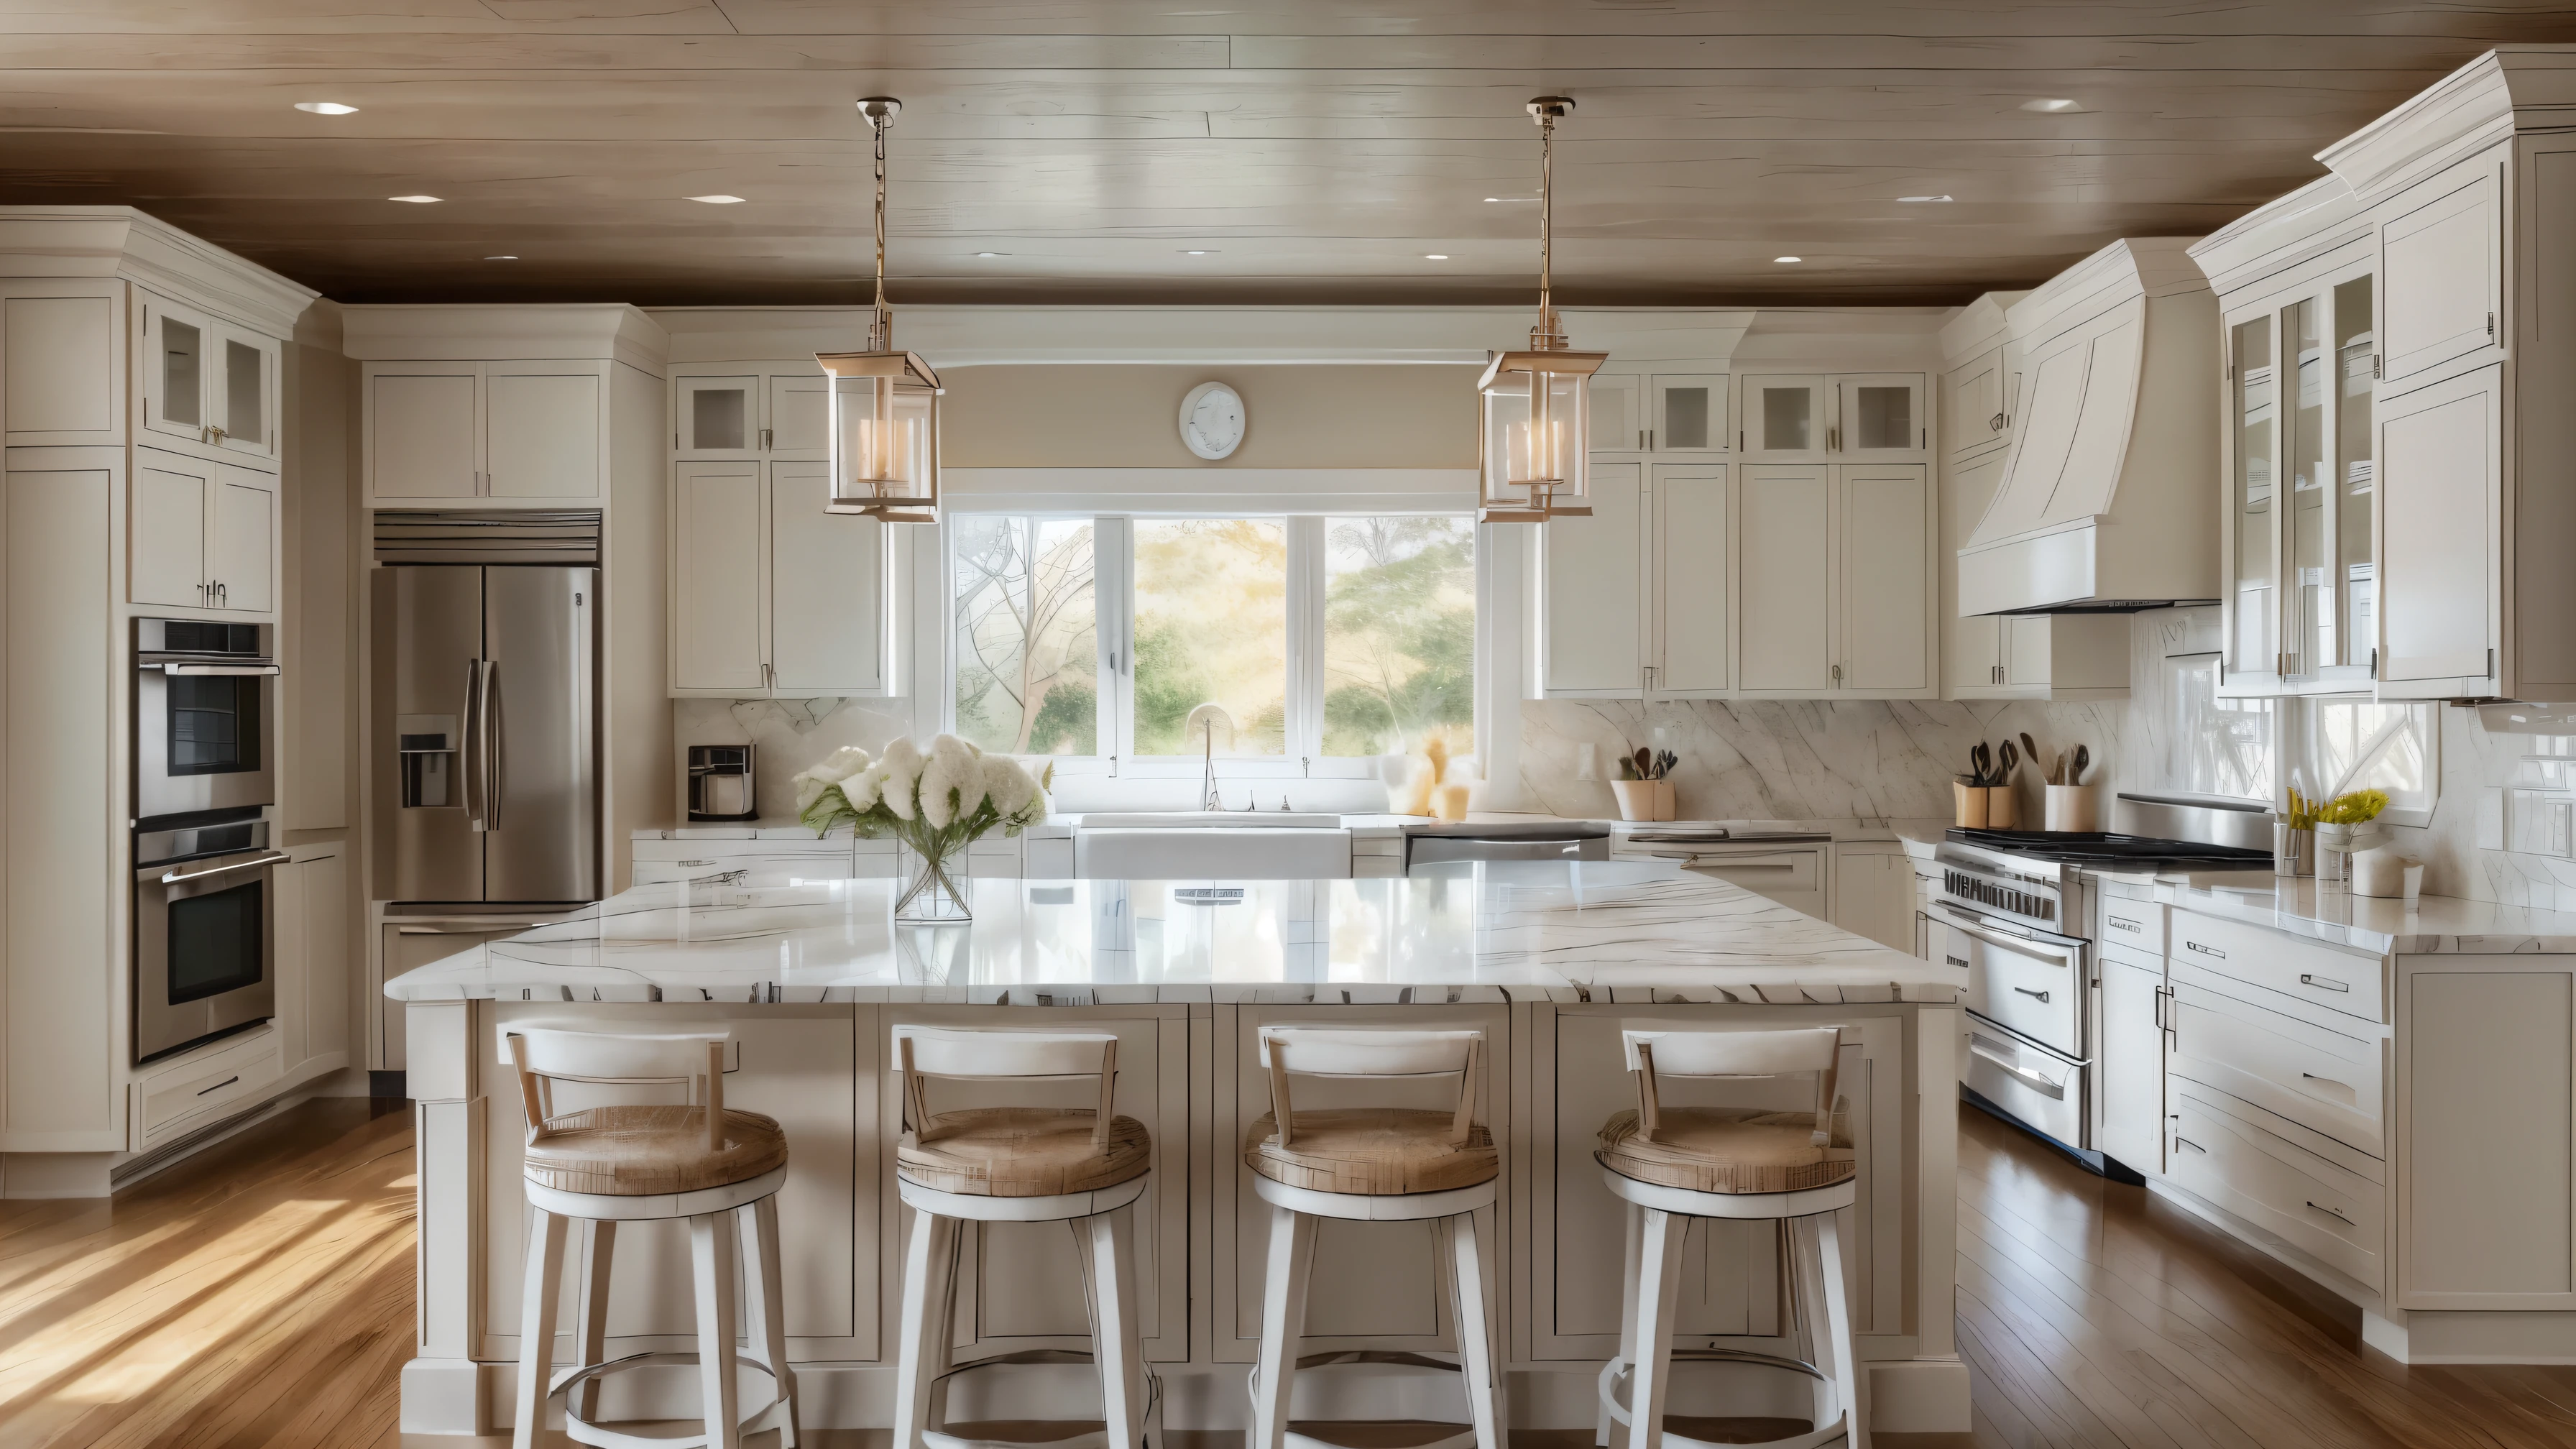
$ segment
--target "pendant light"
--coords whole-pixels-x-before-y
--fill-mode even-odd
[[[876,96],[856,102],[874,135],[875,195],[874,225],[876,292],[866,351],[816,354],[830,381],[828,430],[831,492],[827,512],[873,516],[887,523],[937,523],[940,379],[920,356],[893,347],[891,310],[886,295],[886,132],[901,109],[899,100]]]
[[[1541,226],[1539,315],[1525,351],[1494,352],[1478,384],[1481,395],[1479,522],[1544,522],[1553,517],[1588,516],[1589,386],[1592,375],[1607,359],[1607,353],[1573,351],[1552,306],[1552,144],[1555,125],[1575,107],[1570,98],[1543,95],[1525,106],[1541,130]]]

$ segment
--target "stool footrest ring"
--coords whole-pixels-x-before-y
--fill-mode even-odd
[[[1655,1442],[1659,1449],[1817,1449],[1847,1437],[1844,1417],[1837,1412],[1830,1421],[1802,1434],[1756,1444],[1720,1443],[1695,1439],[1667,1428],[1659,1430]],[[1749,1350],[1720,1349],[1674,1350],[1670,1360],[1677,1362],[1725,1362],[1742,1363],[1809,1376],[1820,1390],[1827,1388],[1830,1382],[1816,1366],[1801,1360]],[[1621,1392],[1628,1384],[1633,1365],[1616,1355],[1607,1361],[1597,1379],[1599,1399],[1608,1416],[1623,1429],[1633,1423],[1633,1415]],[[1625,1438],[1613,1434],[1614,1449],[1625,1444]]]
[[[573,1413],[567,1390],[586,1380],[602,1380],[615,1373],[648,1366],[697,1367],[701,1357],[694,1351],[651,1351],[577,1368],[556,1376],[548,1396],[565,1395],[566,1434],[576,1442],[600,1449],[687,1449],[707,1443],[702,1426],[696,1434],[669,1435],[628,1433],[610,1426],[592,1423]],[[740,1413],[738,1421],[745,1434],[786,1427],[788,1408],[779,1371],[752,1354],[737,1351],[737,1367],[755,1370],[769,1380],[771,1389],[768,1401]]]

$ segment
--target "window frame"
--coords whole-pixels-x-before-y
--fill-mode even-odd
[[[1096,688],[1097,740],[1107,748],[1098,755],[1044,755],[1062,774],[1108,778],[1198,779],[1205,765],[1200,755],[1137,755],[1133,750],[1134,524],[1139,519],[1279,520],[1286,534],[1286,736],[1280,755],[1218,755],[1226,779],[1362,780],[1377,778],[1379,756],[1324,755],[1325,636],[1330,525],[1343,518],[1416,516],[1472,519],[1467,510],[1429,509],[1348,510],[1331,513],[1195,510],[1148,514],[1099,512],[1077,509],[950,509],[939,526],[942,585],[939,724],[944,732],[956,729],[956,564],[953,518],[968,514],[1043,520],[1085,520],[1093,524],[1095,677],[1106,686]],[[1471,728],[1481,750],[1485,734],[1485,685],[1490,530],[1471,523],[1477,639],[1475,678],[1470,682]]]

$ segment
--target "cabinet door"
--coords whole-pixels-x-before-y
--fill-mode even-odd
[[[2002,618],[1995,616],[1969,616],[1950,619],[1946,673],[1953,691],[1978,691],[1998,687],[2003,683],[2002,642]]]
[[[768,687],[764,563],[766,524],[759,463],[680,463],[674,480],[671,651],[671,688],[678,693],[719,693],[733,698],[763,695]]]
[[[675,377],[674,381],[674,447],[681,456],[693,458],[747,458],[762,450],[761,379],[757,376]]]
[[[210,409],[216,343],[214,322],[204,314],[148,292],[140,292],[142,422],[146,431],[199,448],[209,445],[208,427],[215,422]]]
[[[123,284],[110,280],[84,281],[28,280],[0,284],[0,417],[7,446],[113,445],[125,440],[119,407],[124,380]]]
[[[2105,1154],[2142,1173],[2159,1174],[2163,1171],[2163,1037],[2160,996],[2164,983],[2161,971],[2151,971],[2122,957],[2106,955],[2102,961],[2101,1126],[2099,1145]]]
[[[1928,446],[1928,420],[1923,404],[1923,374],[1873,374],[1837,378],[1835,420],[1828,441],[1839,456],[1854,460],[1888,460],[1921,456]]]
[[[482,463],[479,378],[470,364],[441,369],[438,365],[402,364],[404,371],[376,373],[369,377],[365,426],[368,494],[375,499],[460,499],[478,496]]]
[[[1827,383],[1819,376],[1773,376],[1745,377],[1739,427],[1746,458],[1761,461],[1823,461],[1828,450]]]
[[[1739,508],[1741,573],[1738,660],[1742,690],[1816,696],[1834,690],[1835,589],[1829,468],[1744,467]]]
[[[605,378],[592,364],[570,364],[561,370],[544,371],[492,368],[487,371],[485,463],[488,493],[494,497],[596,498],[600,495],[606,454]]]
[[[822,459],[828,453],[828,378],[815,367],[801,371],[768,375],[767,446],[772,455]]]
[[[2465,687],[2467,682],[2488,680],[2495,674],[2502,587],[2500,364],[2378,403],[2378,482],[2380,694],[2384,697],[2438,697],[2487,691]]]
[[[1643,378],[1632,375],[1595,373],[1590,384],[1590,438],[1593,452],[1625,453],[1643,451],[1646,445],[1641,399]]]
[[[133,603],[193,608],[206,607],[206,539],[217,465],[140,449],[135,467],[130,518],[129,597]]]
[[[1931,573],[1932,509],[1926,468],[1916,465],[1841,468],[1843,646],[1839,687],[1851,692],[1904,693],[1928,690],[1932,686]]]
[[[278,525],[277,481],[274,475],[232,465],[217,465],[205,549],[204,570],[217,607],[239,612],[274,612]]]
[[[771,687],[782,695],[808,697],[881,693],[885,687],[888,526],[876,519],[824,511],[830,495],[827,464],[772,463],[768,513]]]
[[[2004,435],[2002,350],[1999,345],[1968,360],[1943,375],[1941,405],[1945,439],[1943,453],[1952,457],[1977,452],[2000,444]]]
[[[1641,464],[1625,463],[1596,466],[1590,473],[1592,516],[1552,520],[1538,527],[1545,631],[1543,688],[1550,694],[1637,695],[1643,688],[1646,589],[1642,522],[1644,495]]]
[[[1671,697],[1712,697],[1732,688],[1731,510],[1726,467],[1658,466],[1654,471],[1653,580],[1654,594],[1654,692]]]
[[[2048,687],[2053,681],[2054,626],[2051,616],[2007,616],[2002,619],[2002,682],[2010,687]]]
[[[302,881],[303,1044],[306,1061],[340,1056],[345,1064],[349,1050],[350,977],[354,968],[349,947],[349,865],[344,855],[331,854],[299,863],[291,869]]]
[[[1894,854],[1839,846],[1834,852],[1835,873],[1830,914],[1835,926],[1911,954],[1914,948],[1914,876],[1910,862],[1900,849]]]
[[[218,322],[212,338],[209,416],[214,442],[226,452],[273,460],[278,457],[277,422],[279,414],[280,344],[276,339]]]
[[[1661,375],[1651,379],[1652,417],[1648,441],[1652,451],[1667,455],[1711,455],[1729,452],[1733,435],[1726,414],[1729,389],[1727,375]]]
[[[2500,162],[2482,159],[2462,166],[2462,183],[2381,227],[2380,264],[2384,299],[2380,335],[2383,383],[2394,383],[2500,344],[2502,259]]]

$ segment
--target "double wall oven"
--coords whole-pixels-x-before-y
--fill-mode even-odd
[[[134,907],[132,1000],[133,1056],[138,1064],[267,1020],[275,1011],[275,868],[290,857],[270,847],[270,810],[276,800],[273,739],[280,671],[274,656],[272,625],[138,618],[134,621],[132,714]]]

